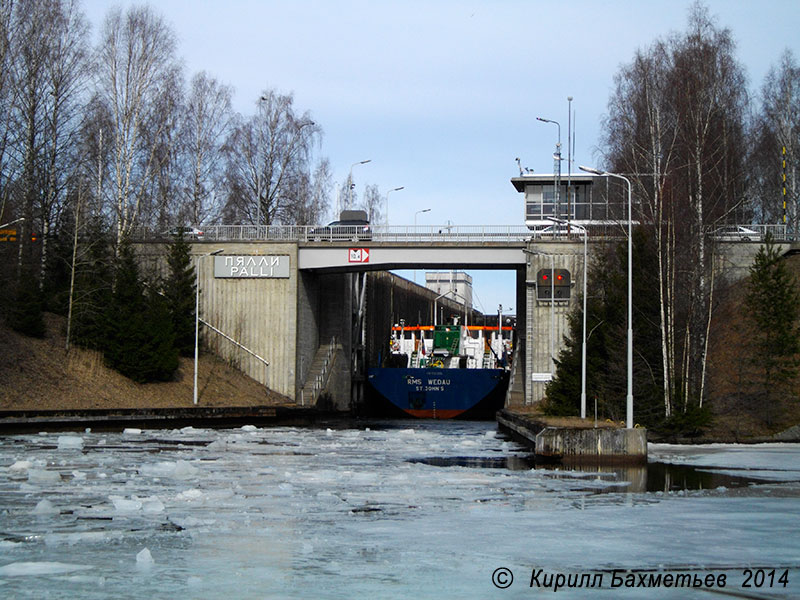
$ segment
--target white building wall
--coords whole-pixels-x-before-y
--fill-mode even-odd
[[[455,292],[446,296],[459,303],[466,305],[469,310],[473,305],[473,295],[472,278],[468,273],[460,271],[446,271],[444,272],[426,272],[426,287],[438,295],[451,291]]]

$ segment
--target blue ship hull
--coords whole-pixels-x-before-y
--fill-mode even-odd
[[[508,383],[508,372],[502,369],[453,369],[431,368],[385,368],[369,368],[367,381],[374,391],[393,406],[414,417],[439,419],[462,418],[493,418],[496,411],[503,407]]]

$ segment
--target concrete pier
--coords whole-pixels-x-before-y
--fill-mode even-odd
[[[576,462],[594,462],[608,464],[614,463],[621,464],[647,462],[647,452],[646,429],[623,429],[599,428],[595,429],[548,427],[535,436],[535,455],[543,459]]]
[[[284,425],[310,425],[336,415],[315,409],[292,406],[194,406],[188,407],[111,409],[16,410],[0,410],[0,434],[14,434],[45,431],[81,431],[87,428],[98,431],[111,431],[129,428],[158,429],[173,429],[188,426],[208,428],[223,428],[247,425],[265,426]]]
[[[549,425],[546,418],[523,415],[505,409],[496,415],[499,426],[520,441],[533,447],[536,458],[546,461],[556,461],[589,464],[628,464],[647,463],[647,443],[646,430],[641,428],[630,429],[614,427],[600,427],[586,426],[566,427]]]

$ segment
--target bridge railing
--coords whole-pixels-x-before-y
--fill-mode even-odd
[[[339,227],[332,229],[326,226],[250,225],[215,225],[203,228],[203,235],[196,239],[215,241],[251,241],[255,240],[276,241],[298,241],[302,242],[323,241],[349,241],[404,242],[415,243],[428,241],[447,242],[501,242],[516,241],[523,242],[531,238],[533,232],[525,226],[480,225],[472,226],[396,226],[372,225],[368,229],[358,226]]]
[[[444,242],[524,242],[531,236],[531,232],[526,226],[478,225],[474,226],[462,225],[458,226],[446,225],[428,225],[424,226],[377,226],[372,229],[372,240],[383,242],[416,243],[429,241]]]
[[[787,225],[783,224],[746,224],[742,225],[727,225],[708,228],[707,233],[712,237],[722,241],[763,241],[768,234],[772,236],[773,240],[777,242],[791,241],[796,239],[797,235],[791,234],[788,230]]]
[[[189,240],[224,241],[271,241],[304,242],[322,241],[410,243],[439,242],[476,243],[545,241],[552,240],[582,241],[583,233],[580,225],[573,225],[568,232],[564,226],[554,229],[550,227],[531,229],[524,225],[441,225],[407,226],[381,225],[340,227],[287,225],[212,225],[204,228],[202,235],[191,236]],[[724,228],[739,227],[754,233],[748,235],[750,241],[762,241],[769,232],[776,241],[790,241],[797,236],[788,233],[786,225],[756,224],[724,226]],[[627,223],[608,222],[593,222],[585,226],[589,239],[623,239],[627,233]],[[137,231],[133,237],[142,240],[170,239],[168,235],[142,231]],[[727,236],[719,235],[722,227],[712,227],[708,229],[708,236],[725,241]]]

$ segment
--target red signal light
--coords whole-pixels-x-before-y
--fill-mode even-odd
[[[561,281],[563,279],[563,275],[562,274],[558,274],[557,276],[557,280]]]

